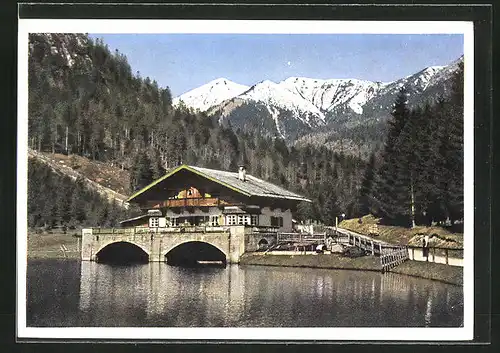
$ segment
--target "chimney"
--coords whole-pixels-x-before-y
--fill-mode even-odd
[[[244,181],[246,181],[246,169],[244,165],[240,165],[239,167],[238,176],[239,180]]]

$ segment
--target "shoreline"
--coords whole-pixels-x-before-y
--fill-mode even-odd
[[[246,266],[256,265],[280,267],[299,267],[342,270],[373,271],[381,272],[382,268],[378,257],[366,256],[355,258],[344,257],[336,254],[294,255],[274,255],[258,253],[246,253],[241,256],[239,265]],[[30,234],[28,237],[27,258],[33,260],[54,259],[81,260],[81,255],[78,238],[69,234],[54,234],[40,235]],[[388,271],[395,273],[437,281],[448,284],[463,286],[463,268],[436,263],[408,260]],[[66,251],[62,250],[63,245]]]
[[[373,271],[381,272],[381,267],[379,258],[370,256],[366,256],[357,258],[348,258],[333,254],[303,255],[268,255],[244,254],[240,260],[240,265],[249,266],[255,265],[260,266],[287,267],[299,267],[340,270]],[[463,286],[463,267],[408,260],[388,271],[394,273],[436,281],[447,284],[459,286]]]

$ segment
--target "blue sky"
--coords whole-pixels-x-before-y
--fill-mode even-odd
[[[428,66],[439,65],[446,65],[463,55],[463,35],[451,34],[411,34],[292,34],[288,35],[280,34],[89,34],[94,38],[102,38],[112,51],[116,49],[127,56],[133,72],[139,71],[142,77],[148,76],[157,81],[161,87],[169,86],[174,97],[219,77],[224,77],[240,84],[251,85],[266,79],[278,82],[292,76],[300,76],[323,79],[334,78],[353,78],[387,82],[412,74]]]

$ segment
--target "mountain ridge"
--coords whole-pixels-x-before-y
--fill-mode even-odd
[[[346,79],[323,79],[295,76],[289,77],[277,83],[266,79],[251,86],[241,85],[224,78],[219,78],[174,98],[174,105],[184,102],[185,106],[203,111],[212,116],[217,116],[220,124],[230,122],[233,127],[241,128],[251,125],[265,125],[270,127],[260,132],[272,136],[279,136],[292,143],[301,137],[317,130],[334,130],[357,127],[361,124],[374,124],[389,118],[392,105],[397,94],[403,86],[408,90],[410,105],[419,105],[430,100],[435,100],[437,96],[446,94],[449,89],[447,82],[463,60],[463,55],[448,65],[442,66],[429,66],[402,78],[389,82],[372,81],[352,78]],[[213,89],[214,83],[222,81],[232,87],[239,87],[239,89],[226,91],[224,96],[213,97],[218,93]],[[250,124],[247,119],[260,120]],[[250,110],[255,116],[249,115]],[[197,103],[190,103],[193,99]]]

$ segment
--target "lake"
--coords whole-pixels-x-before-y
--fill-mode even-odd
[[[391,273],[360,271],[228,265],[224,268],[214,267],[187,268],[170,266],[164,263],[152,263],[129,266],[120,266],[70,260],[29,260],[27,275],[27,327],[95,327],[99,326],[142,327],[385,327],[458,327],[463,325],[463,287]]]

